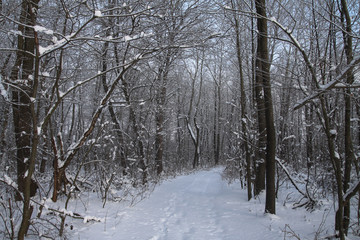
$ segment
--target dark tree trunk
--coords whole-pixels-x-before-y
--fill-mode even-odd
[[[247,118],[246,101],[246,96],[244,82],[243,69],[241,51],[240,34],[241,36],[240,30],[240,26],[238,16],[234,13],[234,18],[236,37],[236,46],[238,65],[239,69],[238,69],[240,77],[240,94],[241,116],[241,126],[243,137],[243,142],[245,154],[246,164],[246,172],[247,190],[248,200],[252,199],[252,192],[251,169],[251,158],[249,146],[248,141]],[[239,7],[234,5],[238,2],[231,1],[233,9],[239,9]]]
[[[310,106],[305,106],[305,112],[306,130],[306,154],[308,165],[309,165],[313,158],[313,105],[308,105]]]
[[[38,142],[37,131],[34,127],[36,124],[34,104],[32,98],[36,97],[37,88],[38,66],[38,59],[35,63],[35,58],[36,34],[33,27],[36,23],[36,14],[39,0],[29,1],[23,0],[21,6],[21,10],[18,29],[22,34],[18,35],[17,48],[15,63],[11,71],[10,79],[18,86],[12,90],[13,116],[15,137],[15,141],[17,149],[16,157],[17,165],[17,175],[18,189],[24,195],[17,194],[17,200],[23,200],[23,208],[22,219],[18,234],[18,239],[22,240],[27,233],[30,223],[30,219],[34,208],[30,204],[30,198],[35,195],[38,187],[36,183],[31,177],[34,170],[37,151],[37,144]]]
[[[17,49],[19,50],[16,54],[15,64],[12,69],[10,79],[15,82],[18,88],[12,90],[12,101],[13,117],[15,137],[15,141],[17,149],[16,155],[17,169],[17,180],[19,191],[24,192],[25,178],[25,174],[28,170],[31,151],[32,116],[31,109],[31,105],[32,87],[33,81],[31,77],[34,71],[34,56],[33,56],[35,48],[34,31],[32,27],[29,26],[35,26],[36,17],[33,8],[37,9],[37,3],[40,1],[34,1],[32,2],[24,0],[21,7],[21,13],[19,21],[18,30],[24,35],[18,35]],[[17,200],[21,200],[21,196],[17,196]]]
[[[163,101],[162,96],[159,96],[158,103],[156,104],[158,104],[155,121],[156,121],[156,125],[155,146],[155,165],[157,174],[159,175],[162,173],[163,169],[163,163],[162,158],[163,160],[164,144],[164,114],[165,116]],[[160,91],[163,92],[163,90]]]
[[[156,125],[155,142],[155,166],[157,174],[160,175],[163,170],[163,159],[164,149],[165,143],[164,145],[165,125],[164,127],[165,119],[165,110],[167,90],[167,81],[171,60],[171,50],[168,51],[165,56],[164,61],[159,69],[158,77],[157,79],[158,83],[158,87],[156,97],[156,101],[157,107],[156,105],[155,121]]]
[[[351,131],[351,111],[352,107],[351,100],[351,89],[349,88],[345,90],[344,98],[345,102],[345,117],[344,121],[345,135],[344,137],[345,141],[345,157],[344,182],[344,194],[349,188],[350,179],[351,173],[351,167],[354,160],[354,156],[352,140]],[[350,64],[353,59],[352,40],[352,24],[346,0],[341,0],[341,19],[345,27],[346,31],[343,31],[343,35],[345,52],[347,59],[347,63]],[[347,236],[350,220],[350,202],[345,200],[344,205],[344,209],[343,224],[344,232]],[[352,71],[347,74],[346,80],[347,84],[351,85],[354,81],[354,75]]]
[[[258,45],[257,50],[255,64],[254,68],[255,74],[255,84],[254,88],[256,104],[257,108],[258,130],[258,149],[256,153],[255,168],[255,176],[254,195],[257,196],[261,191],[265,189],[265,168],[266,164],[265,163],[266,155],[265,151],[266,145],[266,127],[265,110],[265,106],[263,89],[262,70],[260,69],[261,63],[260,56],[258,56],[259,52],[259,47]]]
[[[255,3],[256,11],[259,16],[257,20],[258,36],[257,41],[258,45],[257,50],[256,71],[256,75],[259,80],[259,82],[263,82],[264,105],[266,132],[266,195],[265,212],[273,214],[276,214],[275,199],[276,194],[275,189],[275,163],[276,139],[274,121],[271,89],[270,74],[270,66],[268,52],[267,29],[266,10],[265,0],[256,0]]]
[[[220,73],[218,82],[216,81],[216,77],[214,76],[215,85],[214,92],[214,116],[213,135],[213,141],[214,161],[215,165],[218,165],[220,160],[220,126],[221,106],[221,73]]]

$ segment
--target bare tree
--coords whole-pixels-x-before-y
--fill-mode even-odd
[[[188,110],[187,114],[185,118],[186,122],[186,125],[195,149],[194,153],[193,164],[192,164],[194,169],[200,165],[201,159],[201,141],[200,143],[201,135],[201,131],[199,122],[198,117],[200,109],[200,105],[202,93],[203,77],[203,69],[205,50],[202,50],[202,53],[196,52],[195,66],[188,67],[186,68],[188,73],[191,80],[191,91]],[[199,81],[199,89],[196,98],[196,82]],[[194,73],[192,73],[192,68],[194,67]]]

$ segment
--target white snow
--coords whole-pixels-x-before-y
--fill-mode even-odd
[[[7,100],[8,100],[8,96],[7,91],[6,91],[4,86],[2,82],[2,77],[0,74],[0,91],[1,97],[2,95],[4,99]]]
[[[104,209],[98,198],[90,193],[76,198],[68,205],[73,208],[67,210],[86,216],[83,220],[67,218],[67,224],[74,229],[66,228],[69,239],[159,239],[173,239],[236,240],[240,239],[263,240],[293,239],[289,233],[293,231],[302,240],[319,238],[333,234],[334,217],[333,204],[329,201],[324,200],[323,205],[311,213],[302,208],[291,209],[295,200],[291,201],[289,196],[296,196],[297,192],[290,186],[283,186],[277,204],[277,215],[264,214],[265,194],[261,194],[259,198],[247,201],[247,194],[245,189],[241,189],[239,182],[229,185],[221,178],[222,167],[202,171],[168,180],[157,186],[150,196],[134,206],[130,207],[125,201],[119,203],[108,201]],[[99,220],[101,222],[89,221],[87,220]]]
[[[297,137],[294,135],[290,135],[286,137],[284,137],[282,141],[289,140],[290,139],[294,139]]]
[[[65,162],[66,161],[62,161],[59,157],[61,156],[58,156],[58,162],[57,160],[58,166],[58,168],[62,168],[64,166]],[[58,155],[60,155],[59,152]]]
[[[8,185],[13,187],[13,188],[17,189],[18,187],[17,183],[12,180],[8,175],[4,175],[4,180]]]
[[[131,36],[127,35],[128,36],[124,36],[123,39],[125,42],[130,41],[133,39]]]
[[[35,27],[34,25],[34,30],[37,32],[42,32],[49,35],[53,35],[54,33],[53,31],[42,26],[36,25]]]
[[[38,125],[37,130],[39,137],[41,135],[42,127],[41,128],[42,124],[39,126]]]
[[[21,31],[15,30],[11,30],[7,33],[10,35],[10,34],[19,35],[23,35]]]
[[[101,17],[102,15],[101,11],[99,10],[95,10],[94,16],[95,15],[97,17]]]
[[[276,18],[273,16],[268,19],[273,22],[277,22]]]
[[[41,76],[46,77],[50,77],[50,73],[48,72],[41,72]]]
[[[196,138],[195,133],[194,133],[192,128],[189,122],[187,125],[187,126],[191,136],[194,141]]]
[[[62,98],[65,94],[65,93],[59,90],[59,97]]]
[[[72,211],[69,211],[64,208],[59,210],[61,211],[59,212],[61,212],[66,215],[71,216],[73,216],[74,215]]]
[[[73,34],[65,36],[64,37],[63,39],[59,40],[56,41],[56,38],[52,38],[53,44],[49,45],[45,47],[41,46],[39,46],[39,53],[42,55],[47,54],[55,50],[56,49],[60,48],[64,46],[74,37],[75,33],[73,33]]]
[[[330,132],[330,134],[335,135],[337,135],[337,133],[336,129],[331,129]]]

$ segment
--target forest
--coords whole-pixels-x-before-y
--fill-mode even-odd
[[[128,197],[135,199],[144,195],[165,179],[223,165],[223,176],[230,182],[237,182],[247,193],[248,201],[265,192],[264,213],[275,214],[280,185],[288,181],[301,197],[292,207],[312,211],[321,205],[321,199],[333,199],[336,204],[336,216],[332,219],[336,232],[335,237],[344,240],[348,234],[360,236],[360,121],[360,3],[356,0],[141,0],[0,0],[0,164],[0,237],[7,239],[22,239],[39,236],[40,229],[50,240],[64,237],[69,217],[86,220],[84,216],[66,211],[79,193],[94,192],[104,206],[109,202],[119,202]],[[48,201],[62,203],[62,208],[54,209],[47,206]]]

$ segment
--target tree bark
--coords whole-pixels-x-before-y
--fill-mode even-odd
[[[18,50],[16,54],[15,63],[11,71],[10,79],[16,84],[18,88],[12,90],[12,103],[15,139],[16,146],[17,180],[19,191],[24,192],[25,188],[25,174],[28,170],[31,151],[32,116],[31,111],[31,102],[32,90],[34,67],[34,53],[35,49],[34,30],[31,26],[34,26],[36,21],[36,16],[32,9],[37,9],[38,0],[32,2],[24,0],[21,5],[21,13],[17,30],[23,34],[18,35],[17,46]],[[21,196],[17,196],[17,200],[21,200]]]
[[[241,51],[241,44],[240,39],[241,35],[240,30],[239,20],[236,14],[234,14],[234,21],[235,25],[234,25],[236,36],[236,51],[238,63],[238,68],[240,80],[240,94],[241,116],[241,126],[243,137],[243,143],[245,152],[246,166],[246,172],[247,190],[248,200],[252,199],[252,192],[251,169],[251,158],[248,141],[247,119],[246,100],[246,96],[244,82],[243,69]],[[231,1],[233,9],[238,9],[240,8],[234,4],[238,4],[238,2]]]
[[[165,112],[166,90],[165,82],[166,74],[160,73],[159,79],[160,83],[160,89],[158,89],[157,102],[155,121],[156,123],[155,145],[155,166],[157,174],[159,175],[162,173],[163,169],[163,163],[164,141],[164,130]]]
[[[164,145],[165,125],[164,127],[165,119],[165,109],[167,94],[167,80],[170,66],[171,58],[171,50],[167,50],[158,72],[157,81],[158,83],[157,88],[158,86],[156,97],[156,104],[155,122],[156,126],[155,141],[155,166],[157,174],[160,175],[163,170],[163,161]]]
[[[254,88],[256,104],[257,109],[258,129],[258,145],[257,143],[258,148],[256,153],[255,168],[256,175],[255,177],[254,194],[255,196],[259,195],[261,191],[265,189],[265,172],[266,162],[265,164],[266,155],[265,151],[266,145],[266,127],[265,110],[265,106],[263,90],[263,85],[261,63],[259,53],[259,46],[257,46],[256,52],[256,56],[254,69],[255,73],[255,84]],[[256,1],[256,9],[258,8],[258,4]]]
[[[13,114],[15,137],[15,141],[17,149],[17,173],[18,189],[24,195],[17,194],[17,200],[23,200],[23,208],[22,219],[18,234],[18,239],[23,240],[28,230],[33,208],[30,204],[30,198],[35,195],[38,187],[36,182],[31,178],[34,171],[37,152],[38,136],[34,101],[36,97],[38,82],[39,61],[38,56],[38,52],[35,53],[35,48],[38,43],[36,32],[32,26],[35,26],[39,0],[29,1],[24,0],[21,5],[21,10],[18,28],[22,35],[18,35],[18,42],[15,63],[11,71],[10,79],[16,84],[18,88],[12,91]]]
[[[352,105],[351,94],[351,89],[347,88],[344,95],[345,105],[344,125],[345,131],[344,130],[345,148],[345,156],[344,183],[344,194],[349,188],[350,179],[351,173],[351,167],[354,160],[354,156],[352,139],[351,132],[351,113]],[[347,64],[351,63],[353,59],[352,40],[352,23],[347,4],[347,0],[341,0],[341,19],[346,31],[343,31],[343,35],[345,52],[347,60]],[[344,209],[343,224],[344,232],[347,236],[350,220],[350,202],[345,200],[344,205]],[[353,71],[349,71],[346,77],[346,83],[350,85],[354,82],[354,76]]]
[[[256,11],[258,15],[257,23],[258,33],[257,43],[258,45],[257,49],[256,72],[257,76],[263,85],[264,105],[266,132],[266,195],[265,212],[267,213],[276,214],[275,198],[276,194],[275,189],[275,165],[276,143],[276,139],[274,121],[271,89],[270,74],[270,67],[268,49],[267,30],[266,9],[265,0],[256,0],[255,3]]]

